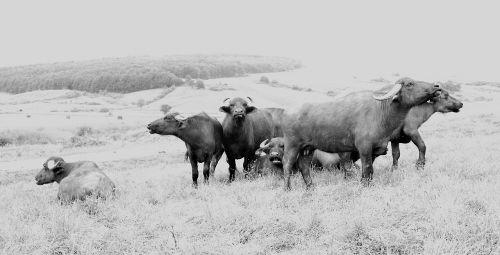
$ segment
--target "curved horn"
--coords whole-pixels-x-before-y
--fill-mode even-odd
[[[252,103],[253,103],[253,99],[251,97],[247,96],[246,98]]]
[[[385,94],[381,96],[379,96],[373,95],[373,98],[380,101],[389,99],[390,98],[391,98],[401,90],[402,86],[401,84],[395,84],[393,88],[390,91]]]
[[[48,166],[48,162],[52,160],[56,163],[55,164],[59,163],[60,162],[64,162],[64,160],[60,157],[54,156],[49,157],[43,164],[43,167],[46,169],[51,169]]]
[[[266,139],[258,146],[261,148],[265,148],[269,146],[269,143],[266,142],[270,139]]]
[[[174,119],[179,121],[183,121],[187,119],[188,118],[180,114],[178,114],[174,116]]]

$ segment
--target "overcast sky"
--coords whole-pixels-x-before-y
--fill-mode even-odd
[[[185,1],[29,1],[0,1],[0,66],[125,56],[206,53],[233,53],[286,56],[298,58],[307,64],[333,68],[368,70],[419,70],[423,72],[472,73],[479,78],[500,80],[499,60],[500,56],[500,18],[498,6],[495,2],[469,1],[294,1],[253,0],[249,1]]]

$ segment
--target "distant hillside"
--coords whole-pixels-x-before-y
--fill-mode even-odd
[[[73,89],[92,92],[104,90],[112,92],[132,92],[147,89],[176,86],[182,85],[185,78],[204,79],[241,76],[252,73],[273,72],[291,70],[300,67],[300,63],[292,59],[277,57],[269,57],[242,55],[175,55],[177,56],[154,57],[139,57],[117,58],[75,62],[68,62],[0,68],[0,91],[12,93],[19,93],[36,90],[57,89]]]

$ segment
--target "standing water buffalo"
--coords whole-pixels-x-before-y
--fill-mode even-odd
[[[295,163],[300,152],[305,148],[309,147],[327,152],[359,152],[362,166],[362,182],[367,183],[372,179],[373,171],[373,157],[387,153],[387,146],[391,135],[397,128],[401,127],[406,116],[412,107],[424,103],[436,95],[441,90],[438,85],[420,81],[415,81],[409,78],[402,78],[396,82],[390,91],[381,95],[376,95],[372,92],[368,91],[355,92],[329,102],[317,104],[304,104],[297,113],[286,114],[283,118],[283,127],[285,143],[284,164],[285,189],[290,189],[290,172]],[[312,182],[308,168],[300,169],[307,187],[312,187]]]
[[[50,157],[43,165],[43,169],[36,175],[35,179],[38,185],[41,185],[55,182],[59,183],[58,199],[64,202],[68,202],[79,199],[80,200],[84,200],[87,196],[92,195],[103,198],[113,195],[115,191],[115,185],[109,178],[94,162],[88,161],[81,161],[72,163],[68,163],[59,157]]]
[[[266,139],[282,135],[281,126],[278,124],[282,109],[275,108],[267,109],[258,109],[250,104],[253,100],[247,96],[248,101],[239,97],[231,99],[228,98],[223,101],[228,105],[221,106],[220,111],[226,113],[225,117],[222,124],[223,132],[223,142],[227,158],[227,162],[229,166],[229,182],[233,181],[235,177],[236,165],[235,160],[245,158],[243,163],[244,171],[248,173],[250,164],[255,158],[255,151],[259,148],[259,144]]]
[[[213,175],[217,164],[224,151],[222,143],[222,127],[218,120],[203,112],[187,118],[183,117],[177,113],[172,113],[168,114],[163,118],[154,121],[147,126],[151,134],[169,135],[173,135],[184,141],[187,149],[186,155],[189,159],[192,167],[192,176],[193,186],[197,187],[198,171],[198,163],[204,163],[203,172],[205,182],[208,182],[210,175]]]
[[[405,119],[403,126],[395,131],[391,137],[391,143],[393,162],[393,169],[398,168],[398,160],[400,156],[399,143],[408,143],[411,141],[416,145],[419,151],[419,157],[416,164],[418,168],[422,168],[425,164],[425,157],[426,147],[424,142],[417,129],[432,116],[436,112],[446,113],[451,112],[458,112],[463,105],[463,103],[453,97],[446,91],[442,89],[440,95],[433,97],[429,102],[412,107]]]

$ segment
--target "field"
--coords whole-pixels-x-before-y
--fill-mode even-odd
[[[360,173],[346,180],[340,172],[313,171],[314,189],[305,191],[301,175],[292,176],[292,191],[284,192],[282,178],[271,176],[249,180],[239,175],[234,183],[227,185],[228,170],[223,156],[209,185],[200,185],[198,189],[192,189],[189,163],[184,162],[185,144],[173,137],[162,137],[146,132],[145,124],[162,116],[160,105],[167,104],[186,115],[204,110],[221,120],[223,116],[217,109],[224,98],[236,95],[252,96],[257,107],[294,107],[302,103],[332,100],[325,90],[340,94],[354,89],[382,87],[384,82],[376,80],[334,86],[328,89],[304,89],[279,83],[263,84],[258,82],[261,75],[206,80],[204,91],[182,86],[172,89],[154,89],[124,94],[55,90],[36,91],[19,94],[0,94],[0,210],[0,254],[320,254],[500,254],[500,163],[497,158],[500,154],[498,143],[500,135],[500,88],[495,84],[461,85],[453,94],[465,104],[460,113],[435,114],[420,130],[427,145],[427,164],[425,170],[416,170],[414,164],[418,154],[413,144],[401,146],[400,169],[391,172],[391,154],[376,159],[373,185],[364,188],[359,182]],[[45,159],[53,155],[61,156],[67,161],[94,160],[117,185],[119,193],[116,199],[106,201],[93,199],[64,206],[56,201],[57,184],[37,186],[33,180]],[[275,75],[279,77],[287,76],[285,72]]]

